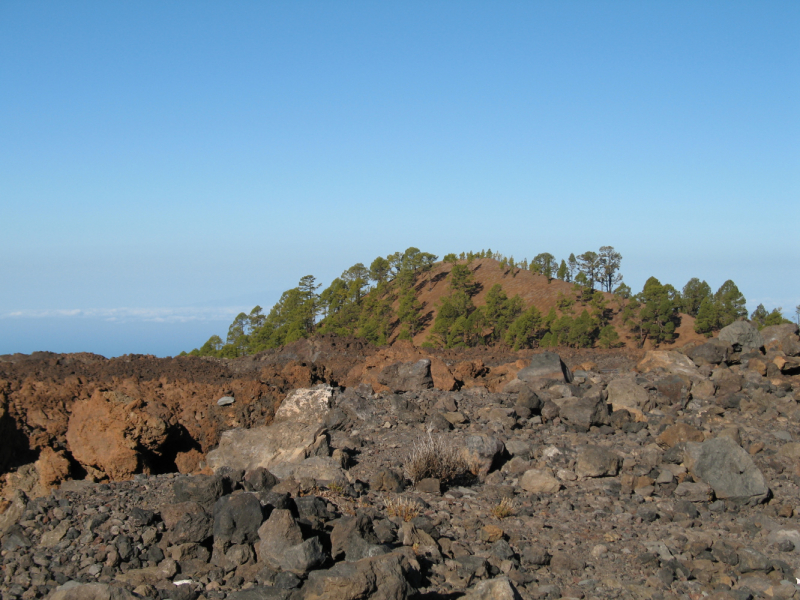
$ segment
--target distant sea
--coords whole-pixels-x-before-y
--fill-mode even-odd
[[[33,318],[23,317],[0,318],[0,354],[11,354],[17,352],[28,354],[35,351],[50,351],[59,353],[90,352],[110,358],[126,354],[152,354],[160,357],[177,355],[181,351],[199,347],[214,333],[225,339],[231,319],[178,322],[166,322],[133,320],[125,321],[112,321],[100,318],[42,317]]]

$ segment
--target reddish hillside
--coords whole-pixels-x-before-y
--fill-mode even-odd
[[[479,291],[472,299],[476,306],[484,306],[486,294],[496,284],[500,284],[509,297],[519,295],[524,301],[526,308],[535,305],[544,315],[555,306],[560,292],[574,298],[573,284],[556,279],[549,280],[543,275],[520,269],[502,269],[498,260],[490,259],[478,259],[469,264],[478,285]],[[435,265],[431,271],[417,283],[417,297],[422,304],[425,317],[423,331],[413,338],[414,344],[419,346],[426,340],[435,320],[438,305],[441,299],[450,293],[449,282],[450,264],[441,262]],[[687,315],[681,315],[681,324],[677,331],[674,347],[679,347],[693,341],[704,341],[704,337],[693,332],[694,319]],[[627,329],[623,324],[613,294],[603,292],[610,306],[614,311],[613,323],[628,348],[638,347],[635,339],[627,339]],[[576,303],[576,315],[583,309]]]

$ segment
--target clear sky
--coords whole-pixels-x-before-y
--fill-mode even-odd
[[[0,13],[0,353],[36,351],[172,354],[201,345],[212,333],[224,336],[232,316],[259,304],[267,309],[303,275],[312,274],[325,285],[350,265],[413,246],[435,254],[492,248],[519,259],[547,251],[561,258],[610,244],[622,253],[625,281],[637,292],[651,274],[680,288],[694,275],[716,287],[732,278],[747,298],[749,308],[782,306],[789,317],[800,302],[798,231],[800,196],[800,2],[783,2],[412,2],[48,2],[4,0]]]

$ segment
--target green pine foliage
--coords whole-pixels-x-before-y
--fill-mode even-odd
[[[701,281],[697,278],[691,278],[684,287],[681,294],[682,304],[682,311],[686,314],[696,317],[698,313],[703,300],[712,296],[711,289],[707,282]]]
[[[625,344],[620,339],[619,335],[615,327],[609,324],[601,329],[598,339],[598,345],[602,348],[607,348],[605,349],[620,347]]]
[[[702,299],[697,312],[694,328],[696,332],[711,336],[713,332],[722,328],[739,319],[747,316],[745,297],[741,293],[733,281],[727,279],[713,296],[709,293]],[[756,324],[763,327],[759,322],[767,317],[766,311],[761,305],[754,313]],[[686,293],[684,293],[683,302],[686,306]],[[763,309],[764,315],[760,315]],[[778,318],[774,315],[773,319]]]
[[[449,285],[450,295],[443,297],[440,301],[436,318],[427,340],[428,343],[436,347],[454,347],[465,343],[464,338],[465,334],[469,339],[472,332],[467,330],[467,320],[476,309],[471,298],[477,291],[473,274],[470,268],[465,265],[453,264],[450,274],[450,280]],[[455,334],[450,334],[457,321],[458,323]]]
[[[717,310],[718,328],[725,327],[739,318],[747,316],[745,297],[741,293],[733,281],[727,279],[714,295],[714,299]]]
[[[623,318],[638,339],[640,347],[649,339],[657,344],[674,341],[674,332],[679,322],[678,310],[680,305],[679,295],[671,285],[663,285],[654,276],[647,280],[641,293],[631,299],[623,311]]]
[[[750,316],[750,321],[760,329],[768,326],[792,323],[790,320],[784,318],[782,311],[782,307],[777,307],[768,313],[763,304],[759,304]]]
[[[400,297],[398,312],[398,317],[402,327],[399,337],[401,339],[411,339],[421,331],[422,325],[422,305],[417,298],[412,285],[405,289]]]
[[[531,307],[520,314],[510,325],[505,334],[504,340],[507,345],[512,347],[515,351],[524,348],[533,348],[546,332],[542,326],[542,317],[540,311],[534,306]]]
[[[483,308],[485,316],[486,325],[491,328],[490,341],[495,342],[503,339],[510,326],[521,313],[524,307],[524,301],[518,296],[509,299],[500,284],[495,284],[489,291],[486,296],[486,303]]]
[[[564,281],[568,281],[569,271],[565,260],[562,259],[556,274],[557,278]]]
[[[696,333],[704,334],[708,337],[712,336],[712,332],[717,326],[718,318],[715,304],[712,298],[707,297],[702,300],[695,320],[694,329]]]

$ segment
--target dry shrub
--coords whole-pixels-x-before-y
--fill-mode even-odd
[[[336,495],[341,495],[344,493],[345,489],[344,485],[337,481],[332,481],[328,486],[328,490],[332,493]]]
[[[422,436],[413,446],[404,464],[404,475],[415,484],[419,481],[426,478],[436,478],[444,482],[449,482],[466,476],[470,471],[470,466],[461,454],[460,450],[449,440],[443,436],[435,436],[429,431],[427,436]]]
[[[494,516],[499,519],[503,519],[512,515],[516,507],[516,504],[512,498],[504,497],[498,504],[493,507],[491,511]]]
[[[384,503],[386,508],[387,514],[391,517],[397,517],[401,518],[406,522],[410,521],[420,514],[420,506],[412,500],[402,497],[398,497],[394,499],[384,499]]]

